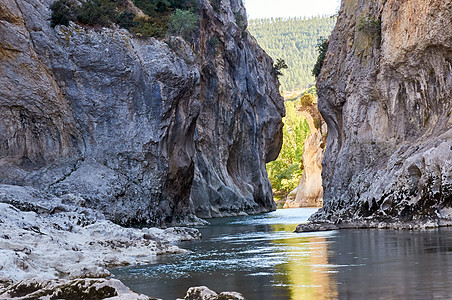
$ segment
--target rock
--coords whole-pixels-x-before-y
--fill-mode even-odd
[[[0,3],[0,127],[0,172],[5,175],[0,178],[2,184],[28,186],[61,197],[76,195],[84,199],[84,206],[99,210],[110,220],[123,225],[157,226],[201,224],[195,213],[205,216],[201,211],[219,211],[214,215],[261,212],[274,209],[270,185],[265,173],[265,162],[275,158],[280,147],[283,109],[276,76],[272,72],[272,61],[243,27],[246,23],[244,7],[239,0],[222,3],[220,11],[215,11],[208,0],[200,0],[201,29],[190,45],[178,36],[163,41],[152,38],[138,39],[123,29],[85,28],[73,23],[68,26],[50,27],[50,5],[54,0],[7,0]]]
[[[205,286],[202,286],[198,287],[191,287],[187,292],[184,298],[183,299],[185,300],[225,300],[229,299],[234,300],[243,300],[245,299],[240,293],[236,292],[223,292],[219,294],[209,289],[209,288]],[[178,300],[182,300],[182,299],[178,299]]]
[[[39,278],[45,280],[83,278],[101,278],[111,275],[107,268],[148,263],[154,260],[158,254],[187,252],[172,244],[175,242],[201,239],[198,230],[190,228],[170,228],[166,229],[152,228],[125,228],[113,223],[105,218],[100,212],[79,205],[84,202],[78,197],[66,197],[62,199],[39,191],[30,187],[21,187],[0,185],[0,284],[7,285],[26,279]]]
[[[323,190],[321,172],[322,174],[322,161],[324,153],[326,140],[325,139],[327,130],[325,125],[315,103],[315,105],[306,106],[301,108],[301,112],[307,121],[309,125],[311,133],[306,138],[304,144],[303,161],[303,173],[300,182],[295,191],[288,195],[287,200],[284,205],[284,208],[315,207],[322,207],[323,203]]]
[[[206,18],[201,28],[201,40],[208,41],[207,45],[200,45],[201,54],[203,58],[201,76],[202,96],[200,117],[197,119],[195,144],[196,148],[194,181],[191,191],[191,197],[198,217],[206,218],[236,215],[242,212],[252,214],[274,210],[276,205],[273,200],[271,186],[266,173],[265,164],[276,159],[282,145],[282,123],[281,119],[284,114],[283,100],[279,93],[279,86],[271,58],[259,47],[256,41],[246,29],[247,24],[246,13],[241,0],[223,1],[218,11],[209,8],[204,10]],[[208,46],[215,43],[213,48]]]
[[[156,299],[144,295],[135,293],[125,286],[118,280],[114,279],[84,278],[86,279],[64,280],[52,280],[48,281],[39,279],[31,279],[21,281],[9,287],[0,294],[0,298],[5,299],[78,299],[112,299],[135,300],[147,300]]]
[[[354,226],[383,226],[405,228],[452,225],[450,210],[452,203],[452,22],[452,3],[448,1],[429,2],[418,0],[408,1],[394,0],[369,2],[355,1],[343,1],[336,26],[331,36],[325,62],[318,80],[319,109],[328,126],[328,138],[323,164],[324,207],[310,219],[314,222],[329,222]]]
[[[295,232],[301,233],[302,232],[307,232],[326,231],[336,230],[340,228],[339,227],[331,223],[321,223],[309,222],[305,224],[301,224],[296,227]]]

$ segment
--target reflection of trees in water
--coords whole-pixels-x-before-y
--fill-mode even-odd
[[[328,266],[328,244],[325,237],[313,236],[301,236],[298,238],[291,238],[274,240],[273,243],[285,248],[285,252],[287,256],[287,263],[276,266],[275,279],[275,284],[280,284],[286,286],[290,291],[291,299],[332,299],[337,298],[337,284],[332,268]],[[294,230],[294,225],[272,225],[273,231],[283,231],[290,232]]]

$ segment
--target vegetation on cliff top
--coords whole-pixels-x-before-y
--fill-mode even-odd
[[[85,0],[80,4],[74,0],[57,0],[50,7],[52,11],[51,20],[51,26],[62,25],[68,25],[70,21],[77,22],[84,25],[108,27],[115,24],[132,32],[141,37],[162,37],[166,34],[175,35],[181,35],[187,40],[197,28],[198,20],[198,2],[195,0],[134,0],[130,1],[126,0]],[[140,9],[142,13],[137,13]]]
[[[287,64],[289,68],[283,73],[286,75],[280,78],[281,86],[281,91],[288,91],[303,90],[307,88],[315,82],[315,78],[312,74],[312,70],[318,56],[316,50],[316,46],[319,38],[329,36],[336,22],[336,17],[314,17],[310,18],[296,18],[284,19],[280,18],[264,19],[253,19],[249,21],[248,31],[257,39],[260,45],[275,61],[279,58],[283,59]]]

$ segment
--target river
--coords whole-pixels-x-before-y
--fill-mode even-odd
[[[115,277],[137,292],[167,300],[182,298],[188,287],[204,285],[215,291],[239,291],[249,300],[260,299],[433,299],[450,299],[452,292],[452,227],[423,231],[365,230],[346,230],[311,233],[292,233],[297,224],[305,221],[316,209],[280,209],[268,214],[209,220],[211,224],[199,228],[203,236],[202,241],[179,243],[180,246],[194,252],[183,254],[158,256],[152,264],[111,270]]]

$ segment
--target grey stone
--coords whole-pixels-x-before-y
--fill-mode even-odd
[[[319,108],[328,126],[328,137],[322,172],[324,191],[324,207],[310,219],[315,222],[329,221],[341,226],[382,226],[406,228],[451,225],[452,187],[452,100],[452,19],[452,2],[440,1],[433,3],[397,0],[372,2],[354,1],[343,1],[336,26],[331,36],[327,56],[318,81]],[[366,15],[372,20],[381,20],[381,34],[357,29]]]
[[[236,16],[242,16],[246,23],[245,11],[240,0],[222,3],[220,11],[214,11],[209,0],[200,1],[201,27],[196,37],[189,44],[179,37],[172,37],[163,41],[152,38],[139,39],[122,29],[90,29],[75,25],[50,27],[50,0],[7,0],[0,3],[0,149],[0,183],[33,187],[61,197],[72,194],[84,199],[84,205],[101,210],[111,221],[125,225],[147,225],[196,224],[202,223],[195,215],[206,217],[246,212],[255,213],[274,209],[270,184],[266,176],[265,163],[275,158],[280,149],[283,108],[276,75],[272,71],[272,61],[243,27],[239,28]],[[216,47],[211,46],[212,39],[218,42]]]

